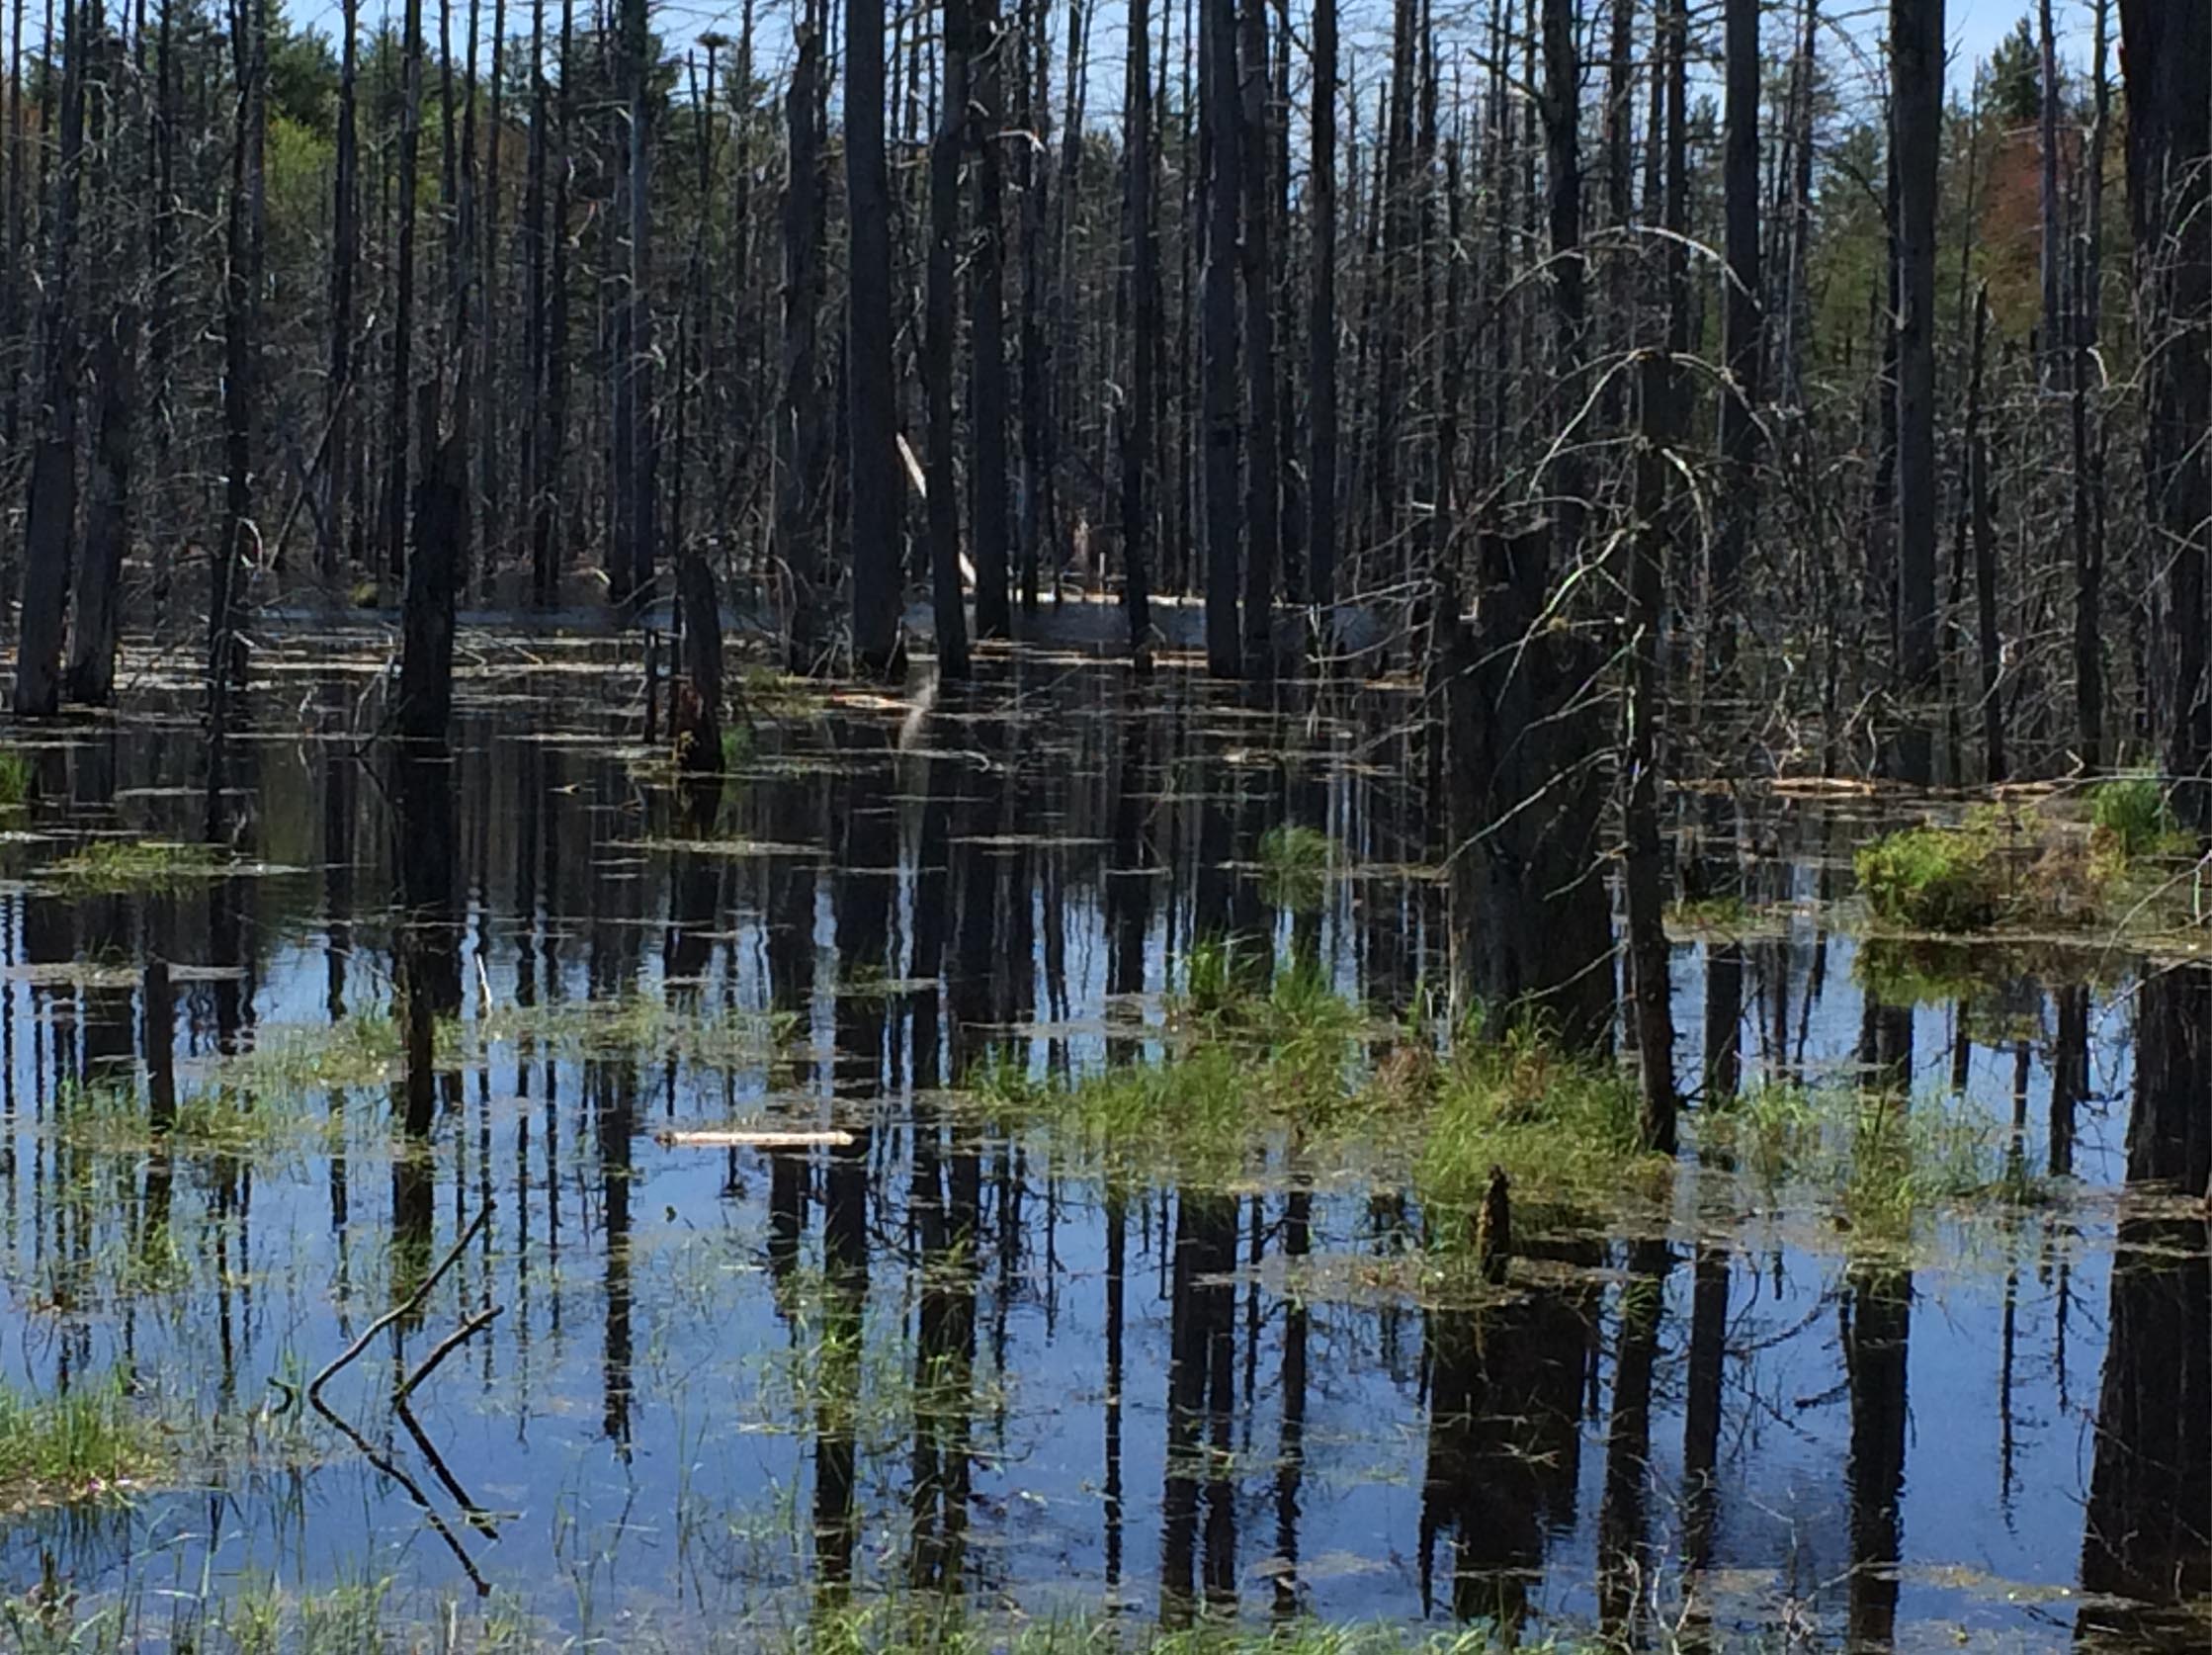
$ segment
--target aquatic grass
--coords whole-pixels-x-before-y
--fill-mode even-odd
[[[1663,1169],[1665,1158],[1646,1155],[1638,1139],[1639,1106],[1634,1077],[1609,1060],[1563,1053],[1523,1024],[1495,1043],[1464,1038],[1437,1070],[1412,1182],[1423,1202],[1468,1212],[1480,1205],[1493,1167],[1505,1173],[1512,1186],[1517,1220],[1528,1215],[1538,1228],[1612,1208],[1641,1163]]]
[[[20,749],[0,745],[0,810],[19,810],[29,803],[35,787],[35,772],[29,759]]]
[[[1273,905],[1300,913],[1313,913],[1320,908],[1330,868],[1339,859],[1336,843],[1327,833],[1304,825],[1279,824],[1265,830],[1256,848],[1263,892]]]
[[[168,1462],[159,1434],[134,1406],[119,1374],[81,1381],[65,1392],[30,1396],[10,1386],[0,1386],[0,1511],[15,1512],[107,1498],[153,1476]]]
[[[2156,773],[2138,772],[2099,782],[2088,789],[2090,819],[2099,835],[2124,860],[2167,848],[2176,836],[2178,824],[2169,807],[2166,789]]]
[[[63,893],[76,898],[173,891],[199,881],[220,876],[228,866],[228,858],[214,847],[203,844],[156,840],[94,839],[47,864],[43,873]]]
[[[257,1092],[350,1089],[390,1081],[404,1056],[402,1030],[391,1014],[374,1009],[326,1022],[266,1024],[259,1029],[251,1046],[222,1058],[215,1072],[222,1084]],[[439,1050],[450,1057],[459,1051],[461,1040],[458,1020],[442,1019],[435,1036]]]
[[[1766,1084],[1692,1118],[1700,1161],[1732,1170],[1773,1209],[1826,1212],[1851,1253],[1908,1249],[1924,1235],[1929,1221],[1946,1208],[2017,1208],[2049,1200],[2048,1184],[2027,1171],[2008,1122],[1965,1098],[1941,1093],[1910,1098],[1891,1090],[1843,1083],[1818,1086]]]
[[[798,1021],[793,1013],[732,1010],[716,1005],[675,1005],[645,993],[631,993],[604,1000],[546,1002],[533,1006],[507,1005],[472,1026],[479,1041],[527,1044],[539,1050],[581,1057],[654,1057],[719,1069],[749,1069],[772,1064],[780,1057]]]
[[[1973,823],[1955,828],[1920,826],[1881,836],[1854,854],[1854,869],[1860,889],[1876,915],[1889,922],[1936,931],[1973,931],[1994,926],[2007,909],[2004,875],[1998,860],[1999,840],[1984,823]]]

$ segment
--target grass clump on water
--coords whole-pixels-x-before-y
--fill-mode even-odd
[[[2135,773],[2100,782],[2089,790],[2090,819],[2102,848],[2122,860],[2188,846],[2159,777],[2149,773]]]
[[[1327,833],[1304,825],[1279,824],[1264,832],[1257,847],[1262,887],[1267,899],[1277,906],[1300,913],[1313,913],[1321,907],[1330,868],[1337,859],[1336,844]]]
[[[15,1512],[93,1500],[114,1494],[157,1473],[166,1460],[155,1429],[133,1407],[120,1378],[113,1375],[54,1395],[31,1395],[0,1385],[0,1510]]]
[[[1877,918],[1892,925],[1933,932],[1978,932],[2007,923],[2063,924],[2100,916],[2113,877],[2124,869],[2124,858],[2101,851],[2096,835],[2046,812],[1986,805],[1971,812],[1956,826],[1922,825],[1888,833],[1857,849],[1853,862],[1859,888]]]
[[[21,750],[11,747],[0,747],[0,810],[9,811],[18,810],[29,804],[35,785],[35,774],[30,761]]]
[[[209,845],[156,840],[95,839],[48,864],[45,872],[65,894],[80,897],[166,891],[222,873],[226,858]]]
[[[1497,1042],[1481,1037],[1473,1020],[1448,1047],[1429,1028],[1382,1022],[1333,990],[1316,967],[1293,965],[1259,988],[1233,948],[1212,944],[1193,951],[1185,995],[1171,1003],[1161,1061],[1119,1065],[1076,1077],[1039,1079],[1003,1066],[982,1071],[973,1084],[985,1105],[1010,1126],[1047,1126],[1126,1174],[1225,1185],[1252,1176],[1292,1149],[1308,1172],[1350,1168],[1439,1207],[1470,1210],[1481,1203],[1492,1166],[1503,1169],[1539,1222],[1595,1212],[1617,1201],[1625,1178],[1642,1160],[1634,1078],[1610,1059],[1569,1055],[1530,1025]]]

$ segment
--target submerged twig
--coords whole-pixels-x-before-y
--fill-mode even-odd
[[[330,1378],[357,1359],[381,1331],[419,1309],[437,1283],[460,1259],[469,1243],[487,1221],[496,1204],[494,1199],[487,1197],[472,1222],[422,1283],[403,1301],[382,1315],[369,1325],[347,1350],[319,1372],[309,1383],[307,1393],[310,1403],[331,1418],[337,1418],[320,1400],[320,1392]]]
[[[402,1404],[425,1381],[447,1356],[503,1313],[503,1306],[492,1306],[471,1316],[437,1345],[397,1389],[394,1401]]]

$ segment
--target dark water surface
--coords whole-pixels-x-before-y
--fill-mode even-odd
[[[1393,1293],[1380,1263],[1423,1245],[1420,1214],[1349,1176],[1263,1169],[1230,1193],[1102,1180],[1044,1130],[1009,1141],[943,1107],[938,1089],[995,1050],[1042,1076],[1152,1054],[1191,938],[1234,930],[1318,952],[1334,982],[1390,1010],[1448,981],[1448,928],[1408,694],[1281,688],[1258,704],[1170,668],[1148,685],[1071,657],[995,658],[976,688],[931,703],[765,704],[706,849],[682,848],[678,807],[642,744],[637,660],[609,645],[464,633],[456,760],[404,831],[374,727],[383,644],[298,635],[270,645],[230,772],[246,872],[153,896],[72,897],[38,871],[84,833],[199,838],[206,744],[191,697],[147,684],[120,722],[22,734],[43,793],[1,851],[1,1376],[40,1391],[127,1372],[157,1415],[189,1422],[188,1486],[6,1522],[0,1556],[14,1591],[50,1571],[159,1643],[209,1602],[274,1577],[292,1592],[381,1581],[414,1614],[476,1593],[549,1632],[676,1645],[800,1623],[821,1604],[927,1586],[989,1611],[1488,1619],[1542,1632],[1886,1643],[2205,1645],[2206,1621],[2160,1611],[2212,1589],[2212,1287],[2203,1211],[2124,1189],[2134,1081],[2135,961],[2059,954],[1959,1005],[1870,1006],[1851,938],[1824,926],[1861,824],[1831,805],[1684,806],[1702,854],[1743,875],[1758,923],[1674,950],[1684,1076],[1698,1072],[1710,995],[1736,1001],[1744,1083],[1843,1073],[1867,1054],[1910,1071],[1914,1109],[1994,1112],[2047,1197],[2021,1209],[1932,1212],[1911,1252],[1861,1260],[1817,1202],[1763,1204],[1684,1170],[1671,1223],[1584,1248],[1580,1268],[1488,1321]],[[237,1051],[305,1051],[311,1030],[393,1017],[398,971],[436,972],[463,1022],[496,1031],[438,1076],[428,1147],[404,1146],[399,1074],[264,1082],[254,1144],[176,1154],[79,1118],[118,1078],[192,1099]],[[1254,858],[1278,823],[1323,828],[1348,860],[1312,914],[1283,912]],[[358,1442],[305,1409],[298,1394],[489,1206],[452,1274],[328,1387]],[[732,1121],[848,1129],[847,1145],[773,1152],[664,1145],[660,1133]],[[414,1392],[410,1431],[389,1392],[468,1314],[501,1312]],[[395,954],[400,901],[449,875],[453,905]],[[972,1214],[976,1246],[950,1243],[945,1214]]]

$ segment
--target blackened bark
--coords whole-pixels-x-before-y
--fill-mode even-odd
[[[1273,292],[1278,279],[1269,229],[1273,145],[1278,141],[1271,113],[1266,0],[1239,0],[1241,116],[1239,168],[1244,210],[1242,268],[1247,449],[1245,460],[1245,558],[1243,573],[1242,654],[1246,669],[1258,675],[1271,670],[1273,606],[1280,559],[1281,495]]]
[[[940,108],[929,160],[930,215],[922,371],[927,411],[927,524],[939,672],[950,678],[966,678],[969,664],[960,559],[960,522],[953,381],[957,329],[956,245],[959,237],[961,157],[967,138],[968,73],[974,50],[969,0],[944,0],[942,11],[944,48]],[[978,631],[982,602],[978,564]]]
[[[1236,677],[1242,668],[1237,608],[1242,505],[1237,488],[1239,454],[1235,388],[1238,362],[1236,296],[1240,194],[1240,163],[1235,0],[1199,0],[1202,74],[1201,125],[1207,159],[1204,174],[1204,260],[1201,337],[1203,479],[1205,550],[1205,624],[1209,670],[1218,677]]]
[[[1579,404],[1585,352],[1586,285],[1581,246],[1581,176],[1579,150],[1580,75],[1574,0],[1543,0],[1544,80],[1541,101],[1545,134],[1555,360],[1551,398],[1557,411],[1557,458],[1552,467],[1555,559],[1560,571],[1574,569],[1579,561],[1585,514],[1585,485],[1579,434],[1567,426]]]
[[[93,413],[93,450],[84,527],[83,573],[77,588],[68,684],[69,698],[83,705],[107,706],[112,700],[121,624],[123,561],[129,533],[139,316],[135,305],[126,302],[116,307],[100,337],[92,367],[97,392]]]
[[[402,615],[403,640],[396,718],[397,732],[407,740],[443,742],[448,739],[451,714],[453,651],[461,538],[468,479],[465,421],[458,410],[443,441],[437,440],[437,384],[433,381],[421,387],[421,424],[426,447],[436,444],[418,486]]]
[[[1764,344],[1759,210],[1759,0],[1728,0],[1725,21],[1724,204],[1727,274],[1723,316],[1724,352],[1729,382],[1720,398],[1720,439],[1724,476],[1717,504],[1722,517],[1713,544],[1708,594],[1712,631],[1707,661],[1709,680],[1726,686],[1734,674],[1744,571],[1757,518],[1757,421]]]
[[[353,476],[354,440],[352,432],[354,293],[359,255],[359,159],[356,100],[358,65],[359,0],[343,0],[341,59],[335,141],[329,290],[329,377],[325,388],[326,455],[317,549],[318,570],[326,580],[335,576],[348,548],[344,531]]]
[[[1334,593],[1337,543],[1337,372],[1335,240],[1337,234],[1336,107],[1338,64],[1337,0],[1315,0],[1312,24],[1313,70],[1310,188],[1313,204],[1311,287],[1308,347],[1309,446],[1308,587],[1325,641]]]
[[[821,200],[821,48],[818,30],[809,22],[800,29],[797,59],[786,100],[788,166],[782,209],[783,258],[781,397],[776,424],[776,545],[792,579],[793,603],[790,666],[799,673],[818,671],[826,658],[827,600],[822,532],[816,519],[821,468],[827,459],[820,380],[816,359],[824,232]]]
[[[1994,784],[2007,779],[2002,709],[1999,696],[2000,647],[1998,610],[1998,568],[1989,476],[1988,438],[1984,426],[1983,391],[1984,363],[1990,313],[1986,283],[1978,295],[1970,370],[1967,411],[1968,489],[1977,602],[1977,637],[1980,672],[1980,708],[1987,781]]]
[[[1932,701],[1938,686],[1935,575],[1938,492],[1935,456],[1934,360],[1936,224],[1944,64],[1944,0],[1891,0],[1892,148],[1890,165],[1896,194],[1895,258],[1898,273],[1896,511],[1897,515],[1900,729],[1897,761],[1899,779],[1922,786],[1932,781]]]
[[[902,666],[899,503],[904,482],[894,446],[895,391],[893,376],[891,208],[885,143],[885,0],[846,0],[845,134],[848,202],[849,286],[846,378],[850,501],[849,521],[853,651],[857,667],[871,675],[889,677]]]
[[[978,200],[970,293],[972,366],[970,407],[973,441],[971,487],[978,636],[998,639],[1011,633],[1008,492],[1008,386],[1004,342],[1004,218],[1002,158],[1004,108],[998,0],[971,0],[969,99],[964,126],[977,160]]]
[[[415,284],[414,260],[422,84],[421,0],[404,0],[401,46],[401,102],[397,167],[390,384],[388,391],[386,439],[391,446],[386,479],[383,547],[385,575],[397,576],[405,569],[409,462],[409,432],[413,418],[412,359]],[[564,48],[563,63],[570,61]]]
[[[1130,394],[1117,413],[1120,448],[1120,511],[1125,570],[1123,596],[1133,661],[1147,658],[1150,629],[1151,520],[1146,480],[1153,460],[1157,390],[1157,242],[1153,220],[1154,174],[1149,0],[1130,0],[1125,109],[1128,131],[1122,231],[1127,251],[1119,305],[1129,321]]]
[[[2212,0],[2120,0],[2128,120],[2127,175],[2146,360],[2144,463],[2149,518],[2158,547],[2153,560],[2168,568],[2166,600],[2172,679],[2168,736],[2168,766],[2176,781],[2186,784],[2178,802],[2184,818],[2201,831],[2212,829],[2212,788],[2204,784],[2212,750],[2212,709],[2205,700],[2205,565],[2212,524],[2212,476],[2204,450],[2204,433],[2212,423],[2212,105],[2204,94],[2212,79]]]

